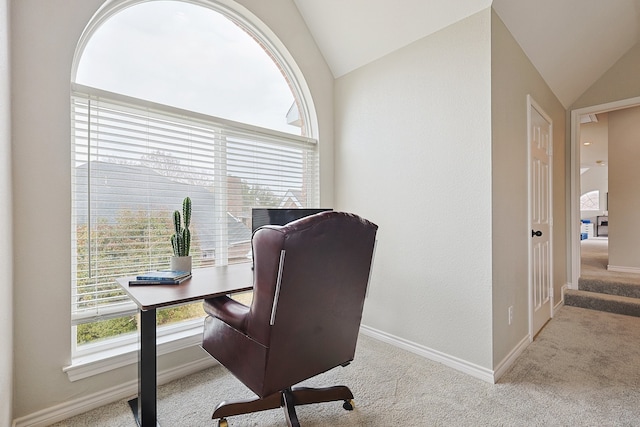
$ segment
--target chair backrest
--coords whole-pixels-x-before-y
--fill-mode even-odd
[[[288,386],[352,360],[354,355],[375,244],[376,225],[355,215],[339,212],[325,212],[298,220],[282,227],[270,226],[257,230],[253,238],[254,270],[254,297],[247,321],[247,335],[269,348],[269,354],[265,382],[276,388]]]

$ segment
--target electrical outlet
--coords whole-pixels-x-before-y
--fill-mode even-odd
[[[508,324],[511,325],[513,321],[513,306],[510,306],[508,309]]]

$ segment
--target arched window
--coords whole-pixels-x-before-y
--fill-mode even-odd
[[[241,25],[240,17],[234,16],[229,10],[204,1],[194,4],[190,2],[165,0],[140,3],[122,2],[122,6],[111,10],[95,29],[82,40],[80,56],[74,69],[75,83],[161,104],[234,121],[309,137],[303,120],[296,120],[297,110],[305,105],[298,91],[296,81],[278,54],[257,30]]]
[[[584,194],[580,197],[580,210],[600,210],[600,195],[598,190],[594,190],[588,192]]]
[[[72,316],[79,346],[135,329],[135,305],[113,284],[116,277],[169,268],[172,211],[180,208],[184,197],[189,196],[193,204],[191,253],[194,268],[250,261],[251,207],[277,207],[295,195],[300,206],[319,206],[317,141],[312,137],[307,101],[303,98],[299,79],[272,42],[245,17],[212,1],[138,1],[124,0],[111,3],[94,18],[79,43],[73,69],[71,103],[72,135]],[[198,306],[191,313],[183,309],[165,313],[170,320],[180,320],[202,314]]]

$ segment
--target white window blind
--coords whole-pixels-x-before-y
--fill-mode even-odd
[[[115,278],[168,267],[171,253],[172,211],[181,209],[183,198],[188,196],[192,199],[191,248],[194,268],[246,261],[250,247],[251,207],[317,206],[319,198],[317,142],[313,139],[229,121],[115,94],[75,84],[71,95],[72,145],[72,317],[74,325],[136,313],[136,308],[115,283]]]

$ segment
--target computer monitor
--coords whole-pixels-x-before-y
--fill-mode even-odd
[[[252,233],[260,227],[267,225],[285,225],[290,222],[304,217],[326,211],[332,211],[332,209],[322,208],[252,208]]]

